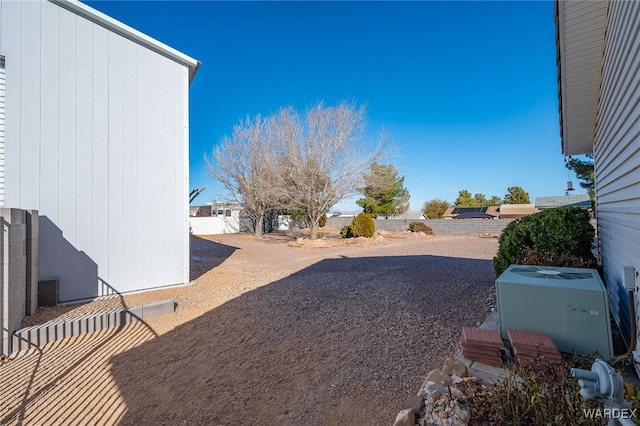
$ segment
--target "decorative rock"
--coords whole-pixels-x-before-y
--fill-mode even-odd
[[[452,381],[452,384],[458,384],[464,382],[464,379],[456,375],[452,375],[451,377]]]
[[[384,237],[381,235],[376,235],[375,238],[376,240],[380,241],[384,240]]]
[[[302,237],[300,237],[296,239],[296,243],[299,244],[303,244],[305,239]]]
[[[357,244],[366,244],[368,240],[366,237],[358,237],[355,239]]]
[[[470,415],[469,410],[466,409],[459,405],[454,406],[454,411],[457,417],[463,422],[467,422],[469,419]]]
[[[450,389],[451,393],[452,396],[458,399],[464,399],[464,393],[459,389],[455,387],[451,387]]]
[[[470,397],[474,397],[478,390],[473,387],[469,387],[464,391],[466,395]]]
[[[412,396],[414,397],[410,397],[405,406],[415,409],[418,412],[420,412],[424,406],[424,400],[422,397],[418,396]]]
[[[427,381],[419,391],[418,396],[425,398],[425,403],[430,400],[436,400],[443,395],[447,393],[447,389],[440,385],[429,381]]]
[[[450,376],[447,374],[439,370],[432,370],[428,375],[426,380],[429,381],[433,382],[442,386],[446,386],[450,385],[452,381]]]
[[[451,375],[455,375],[463,378],[468,376],[468,369],[463,363],[456,359],[451,357],[446,357],[445,361],[442,369],[444,373]]]
[[[414,426],[416,423],[417,410],[410,408],[409,409],[405,409],[399,412],[394,422],[394,426]]]

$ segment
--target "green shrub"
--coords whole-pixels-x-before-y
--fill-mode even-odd
[[[351,238],[354,236],[352,230],[351,225],[346,225],[341,229],[340,234],[342,238]]]
[[[360,213],[352,220],[351,227],[354,237],[358,237],[361,236],[369,238],[373,237],[375,232],[375,224],[373,218],[367,213]]]
[[[302,220],[306,218],[306,214],[305,211],[299,210],[295,210],[290,212],[289,211],[290,218],[293,220]]]
[[[428,235],[432,235],[433,233],[432,229],[422,222],[411,222],[408,227],[410,232],[422,232]]]
[[[525,254],[529,252],[529,257],[541,262],[546,259],[549,263],[540,266],[571,266],[578,258],[588,264],[593,264],[594,260],[591,248],[595,232],[593,227],[589,222],[589,215],[587,211],[574,207],[562,207],[543,211],[514,221],[505,227],[499,239],[499,249],[493,260],[496,276],[498,276],[512,264],[520,263],[525,260]],[[559,264],[554,262],[562,263],[562,259],[569,260],[568,264]]]
[[[319,227],[323,227],[325,226],[327,222],[327,218],[326,214],[323,214],[320,218],[319,223]]]

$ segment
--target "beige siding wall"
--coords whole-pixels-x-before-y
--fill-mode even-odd
[[[598,231],[604,278],[608,288],[614,315],[628,344],[630,340],[630,322],[627,294],[622,279],[624,266],[632,266],[640,272],[640,57],[640,2],[614,1],[610,4],[598,119],[594,146],[596,177]],[[640,311],[636,301],[636,313]]]
[[[74,300],[188,282],[188,68],[51,2],[0,0],[0,55],[6,56],[6,180],[5,203],[7,207],[39,210],[41,215],[41,278],[59,277],[61,300]],[[146,219],[140,226],[139,215]]]

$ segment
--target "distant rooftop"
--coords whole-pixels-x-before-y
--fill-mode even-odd
[[[564,206],[572,206],[584,208],[591,208],[591,203],[590,198],[588,194],[583,194],[581,195],[557,196],[549,196],[537,197],[535,200],[535,204],[536,208],[541,209],[546,209],[559,207]]]
[[[481,206],[477,207],[451,207],[447,209],[443,215],[444,218],[480,218],[499,217],[499,211],[498,213],[499,206]]]

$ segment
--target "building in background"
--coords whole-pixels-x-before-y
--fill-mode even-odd
[[[569,206],[581,208],[587,210],[591,208],[591,201],[588,194],[582,194],[584,195],[552,196],[537,197],[535,200],[535,207],[540,211],[558,207]]]

